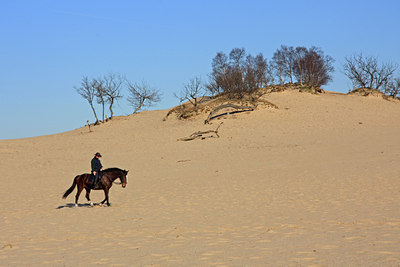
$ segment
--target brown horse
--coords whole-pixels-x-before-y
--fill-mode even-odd
[[[123,188],[125,188],[127,183],[127,177],[128,171],[117,168],[110,168],[102,171],[102,176],[97,185],[95,189],[92,188],[94,179],[90,179],[92,175],[87,173],[76,176],[71,187],[64,193],[63,198],[64,199],[70,194],[71,194],[77,184],[77,192],[75,198],[75,206],[78,207],[78,200],[81,193],[84,188],[86,191],[86,197],[92,207],[93,205],[90,199],[90,194],[91,190],[103,190],[105,195],[105,199],[101,203],[107,202],[107,205],[110,206],[108,194],[113,182],[118,178],[120,179]]]

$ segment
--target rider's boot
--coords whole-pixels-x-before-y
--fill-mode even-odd
[[[97,185],[97,180],[98,180],[96,176],[95,175],[93,182],[93,188],[91,189],[95,189]]]

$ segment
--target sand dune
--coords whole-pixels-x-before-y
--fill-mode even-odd
[[[400,264],[400,124],[400,102],[389,101],[376,97],[364,97],[329,93],[318,95],[286,91],[267,95],[266,99],[277,105],[279,109],[258,108],[254,111],[226,116],[207,125],[202,124],[207,114],[185,121],[172,118],[162,122],[167,110],[145,112],[127,117],[119,117],[89,132],[87,127],[60,134],[25,139],[0,141],[1,200],[0,233],[0,266],[85,266],[98,264],[118,266],[396,266]],[[102,162],[105,167],[118,167],[129,170],[128,185],[125,189],[118,185],[112,186],[110,194],[111,207],[89,206],[82,193],[79,208],[73,208],[75,190],[65,201],[60,197],[71,184],[75,175],[90,171],[90,159],[97,150],[103,154]],[[219,133],[220,137],[184,142],[176,140],[194,132],[214,129],[223,121]],[[91,194],[93,202],[103,201],[103,192],[97,191]]]

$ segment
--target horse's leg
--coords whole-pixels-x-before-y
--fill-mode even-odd
[[[94,205],[92,201],[90,199],[90,195],[91,189],[89,188],[85,188],[86,192],[86,196],[85,194],[87,200],[90,202],[90,206],[93,206]]]
[[[109,189],[108,188],[104,188],[106,189],[102,189],[104,190],[105,198],[101,203],[102,204],[107,201],[107,206],[110,206],[108,193],[109,191]]]
[[[76,196],[75,197],[75,207],[79,206],[78,205],[78,200],[81,193],[83,189],[83,185],[82,183],[78,183]]]

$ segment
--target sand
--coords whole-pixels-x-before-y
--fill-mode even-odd
[[[266,99],[277,105],[280,109],[258,108],[254,111],[226,116],[207,125],[202,124],[207,114],[185,121],[172,118],[162,121],[168,110],[142,112],[128,117],[118,117],[103,125],[95,127],[92,133],[85,127],[61,134],[24,139],[0,141],[0,234],[0,266],[88,266],[93,265],[124,266],[400,266],[400,102],[389,101],[376,97],[352,96],[329,92],[321,95],[293,92],[267,94]],[[127,188],[115,184],[110,191],[111,207],[89,206],[82,193],[79,207],[73,208],[75,190],[65,201],[61,196],[71,185],[75,175],[90,171],[90,161],[96,151],[103,153],[102,162],[105,167],[119,167],[129,171]],[[197,131],[214,130],[222,122],[219,137],[184,142],[176,140]],[[98,203],[105,198],[102,191],[91,192],[92,201]]]

